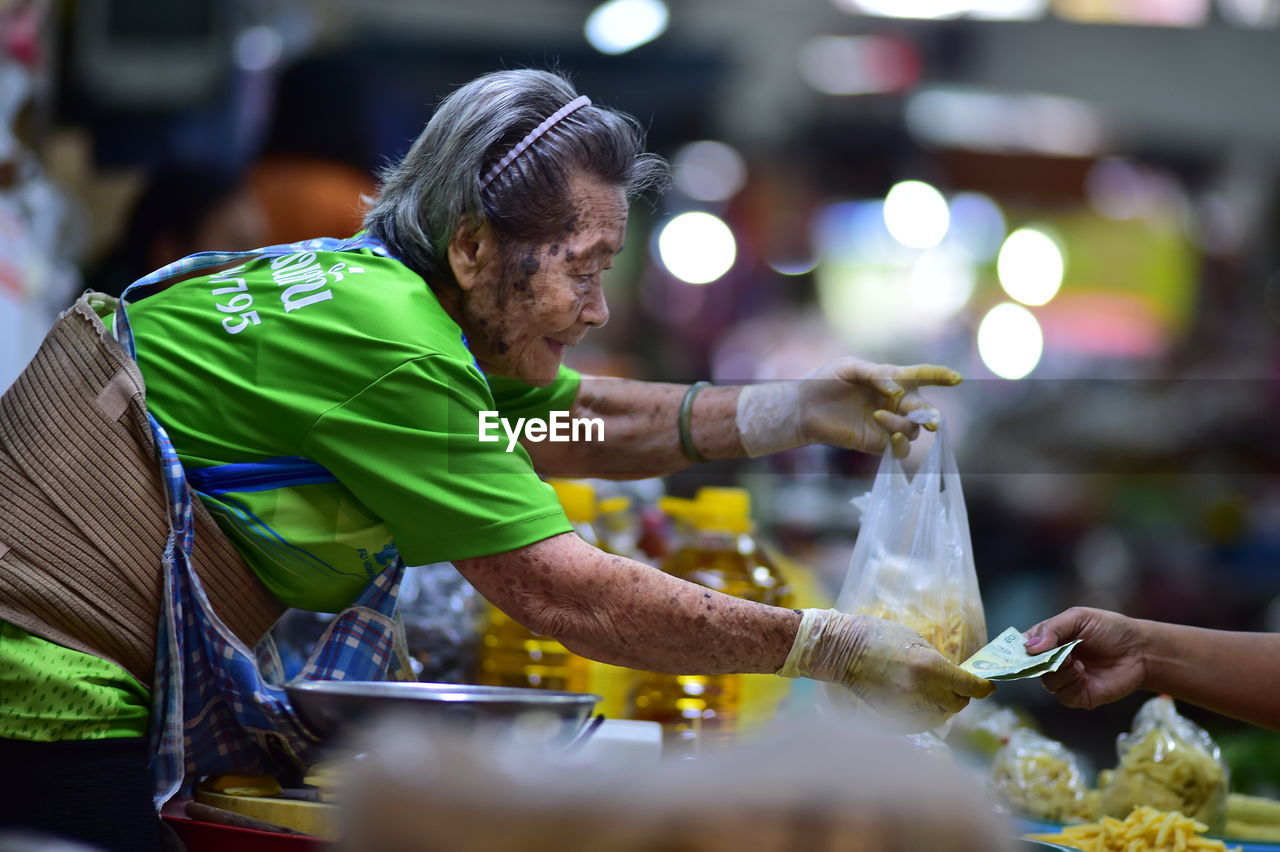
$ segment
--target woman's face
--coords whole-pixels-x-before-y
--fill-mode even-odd
[[[624,189],[579,174],[570,180],[570,194],[576,212],[571,230],[560,240],[519,253],[501,252],[488,226],[455,238],[449,248],[450,262],[462,292],[461,323],[473,353],[484,372],[517,378],[531,385],[545,386],[555,378],[566,348],[579,342],[590,327],[603,326],[609,316],[600,278],[622,246],[628,212]]]

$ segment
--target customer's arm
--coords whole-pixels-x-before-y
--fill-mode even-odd
[[[1221,631],[1136,619],[1104,610],[1075,607],[1028,629],[1027,652],[1036,653],[1081,638],[1065,667],[1042,678],[1043,685],[1066,706],[1090,709],[1120,699],[1139,689],[1165,694],[1234,718],[1274,730],[1280,730],[1280,634]]]

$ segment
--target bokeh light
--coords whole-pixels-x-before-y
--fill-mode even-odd
[[[661,0],[610,0],[597,7],[587,18],[584,30],[588,42],[597,50],[606,54],[615,55],[627,52],[655,39],[666,30],[669,17],[668,9]]]
[[[998,204],[987,195],[977,192],[963,192],[953,197],[949,203],[950,223],[945,243],[958,245],[976,262],[987,262],[995,258],[1007,234],[1007,228],[1005,218]]]
[[[663,228],[658,238],[658,248],[660,260],[669,272],[677,278],[689,284],[705,284],[717,280],[731,268],[736,258],[736,242],[727,224],[716,216],[703,212],[687,212],[674,217]]]
[[[1045,16],[1050,5],[1049,0],[832,0],[837,8],[853,13],[902,18],[935,19],[953,18],[962,16],[986,20],[1035,20]]]
[[[747,172],[745,161],[739,152],[727,144],[718,141],[702,140],[684,146],[673,156],[673,173],[676,186],[689,197],[703,201],[724,201],[737,193],[745,183]]]
[[[963,250],[941,246],[923,253],[911,269],[909,283],[909,291],[914,308],[930,319],[941,320],[952,316],[965,306],[975,289],[975,269]]]
[[[767,261],[767,265],[774,271],[785,276],[797,276],[807,274],[813,271],[819,263],[817,256],[805,258],[784,260],[785,259],[774,259]]]
[[[915,251],[905,247],[891,236],[885,224],[884,200],[871,200],[834,202],[823,207],[816,213],[813,223],[813,240],[822,261],[834,259],[852,263],[863,262],[908,264],[914,260]]]
[[[904,305],[904,288],[900,271],[878,267],[825,262],[816,269],[816,281],[819,306],[824,318],[834,332],[851,346],[856,345],[860,353],[874,352],[881,358],[896,345],[900,345],[914,323],[916,315]]]
[[[911,134],[926,145],[961,148],[1005,154],[1023,152],[1058,156],[1093,156],[1104,146],[1103,121],[1096,108],[1079,99],[1039,94],[1010,94],[972,86],[924,87],[911,95],[906,104],[905,121]]]
[[[950,222],[950,215],[946,200],[938,190],[926,183],[919,181],[904,181],[893,186],[884,202],[884,223],[890,234],[905,246],[918,249],[927,249],[938,245],[946,235]]]
[[[1021,379],[1030,373],[1038,365],[1043,349],[1043,333],[1035,316],[1026,308],[1010,302],[1005,302],[993,307],[981,321],[977,335],[977,342],[979,354],[985,366],[993,373],[1002,378],[1013,380]]]
[[[801,46],[797,59],[800,76],[812,88],[825,94],[842,96],[892,92],[908,88],[919,78],[920,61],[915,49],[910,42],[879,35],[857,36],[819,36],[810,39]]]
[[[1000,250],[997,262],[997,273],[1001,285],[1010,297],[1026,305],[1035,306],[1044,305],[1056,295],[1062,283],[1065,264],[1063,253],[1056,242],[1047,234],[1035,228],[1027,227],[1018,229],[1007,238]]]
[[[964,0],[833,0],[835,6],[845,11],[888,17],[927,19],[942,19],[958,17],[968,10],[969,3]]]
[[[1216,7],[1224,20],[1238,26],[1261,28],[1280,26],[1280,3],[1275,0],[1217,0]]]
[[[1133,165],[1121,159],[1110,157],[1101,159],[1091,167],[1086,177],[1086,193],[1091,205],[1102,215],[1112,219],[1125,220],[1138,217],[1144,212],[1145,190],[1143,175]]]
[[[254,72],[268,70],[280,60],[283,50],[283,40],[278,30],[271,26],[260,25],[247,28],[237,35],[234,46],[236,64],[243,70]]]
[[[976,0],[969,4],[968,17],[985,20],[1038,20],[1046,15],[1050,5],[1049,0]]]

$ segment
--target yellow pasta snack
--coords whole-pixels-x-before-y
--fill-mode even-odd
[[[1016,729],[993,758],[990,782],[995,795],[1013,811],[1036,818],[1056,822],[1083,822],[1097,817],[1097,795],[1089,789],[1075,756],[1060,743],[1028,729]]]
[[[1180,812],[1205,823],[1215,832],[1223,830],[1228,786],[1227,769],[1221,760],[1216,746],[1207,733],[1177,712],[1171,699],[1162,695],[1146,702],[1135,718],[1133,732],[1119,737],[1119,762],[1106,785],[1102,785],[1102,813],[1122,818],[1136,806],[1147,806],[1159,810]]]
[[[1056,834],[1027,834],[1028,839],[1056,843],[1077,848],[1086,852],[1187,852],[1191,850],[1212,850],[1227,852],[1228,848],[1221,840],[1204,837],[1207,826],[1176,811],[1160,811],[1146,806],[1136,808],[1123,820],[1108,816],[1099,822],[1065,827]],[[1231,847],[1238,852],[1241,847]]]
[[[905,603],[899,606],[891,606],[883,602],[878,602],[856,608],[856,614],[865,614],[902,624],[918,632],[946,658],[957,664],[970,656],[984,644],[986,632],[984,615],[980,609],[966,608],[960,601],[952,599],[945,603],[945,622],[925,615],[915,604]]]

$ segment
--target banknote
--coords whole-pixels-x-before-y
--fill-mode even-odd
[[[1040,676],[1058,670],[1080,639],[1037,654],[1028,654],[1025,649],[1026,637],[1014,627],[1010,627],[959,665],[964,669],[989,680],[1013,680]]]

